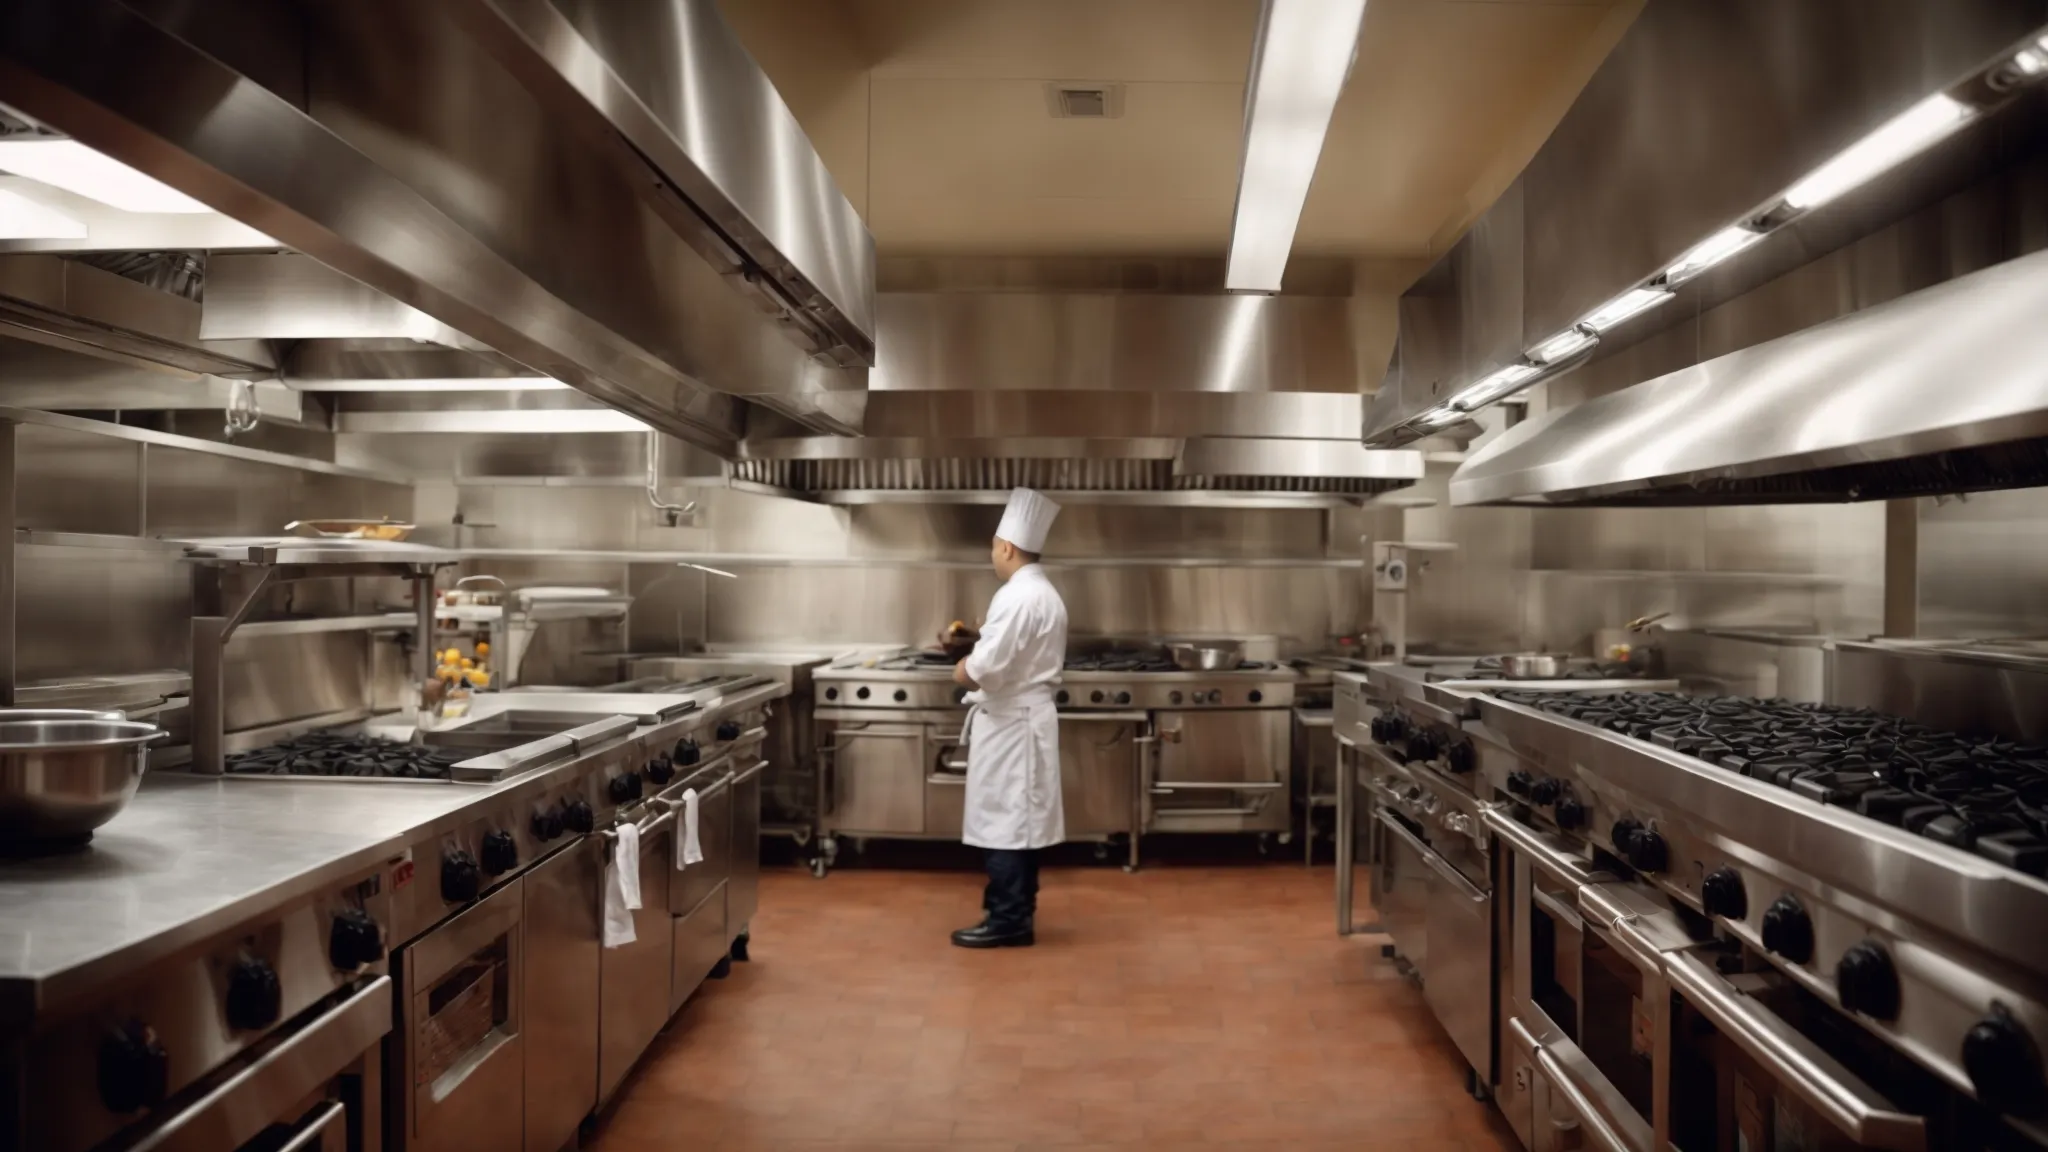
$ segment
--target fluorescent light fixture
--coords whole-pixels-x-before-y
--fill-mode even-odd
[[[2048,39],[2036,46],[2023,50],[2016,55],[2013,62],[2020,72],[2029,76],[2037,76],[2048,71]]]
[[[1680,284],[1752,245],[1762,238],[1764,234],[1736,224],[1724,229],[1698,244],[1677,259],[1665,272],[1664,278],[1667,283],[1674,285]]]
[[[293,391],[347,393],[447,393],[556,391],[570,388],[567,384],[549,377],[522,376],[516,377],[397,378],[325,378],[287,379],[282,382]]]
[[[1533,365],[1517,363],[1500,369],[1456,394],[1450,402],[1451,407],[1466,412],[1485,406],[1520,389],[1526,382],[1540,373],[1541,369]]]
[[[1622,294],[1599,307],[1582,319],[1579,324],[1596,332],[1604,332],[1633,317],[1673,298],[1673,293],[1660,289],[1636,288]]]
[[[1244,143],[1225,285],[1231,291],[1277,292],[1332,115],[1354,57],[1367,0],[1263,0],[1247,89]]]
[[[1545,366],[1558,363],[1597,343],[1597,335],[1573,326],[1544,341],[1528,351],[1529,358]]]
[[[0,169],[69,191],[73,193],[129,212],[194,214],[211,212],[211,208],[140,172],[70,139],[35,138],[0,141]]]
[[[83,239],[88,236],[88,229],[85,223],[66,214],[9,191],[0,190],[0,240],[46,240]]]
[[[1818,168],[1788,190],[1783,200],[1794,210],[1805,210],[1825,204],[1947,136],[1975,114],[1970,107],[1946,95],[1937,92],[1875,130]]]

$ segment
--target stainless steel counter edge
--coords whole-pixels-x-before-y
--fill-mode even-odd
[[[607,754],[628,741],[671,738],[788,694],[788,686],[770,683],[709,701],[698,711],[659,724],[640,726],[616,739],[579,750],[576,756],[496,784],[461,783],[391,788],[308,779],[199,777],[173,772],[151,773],[129,809],[101,830],[99,843],[118,838],[135,823],[180,825],[151,832],[184,837],[181,846],[222,834],[225,812],[241,806],[247,832],[277,813],[281,797],[312,803],[328,798],[345,800],[342,829],[303,832],[303,839],[344,838],[364,827],[364,807],[396,810],[389,826],[365,832],[362,840],[190,916],[109,947],[79,947],[77,959],[31,968],[19,965],[21,952],[0,942],[0,1036],[30,1028],[41,1017],[61,1015],[84,1001],[92,991],[245,921],[284,907],[397,856],[419,842],[448,833],[470,821],[472,806],[546,789],[592,757]],[[61,870],[85,859],[120,868],[120,858],[91,855],[99,846],[83,854],[15,862],[0,870],[0,924],[44,924],[87,899]],[[63,892],[32,891],[27,899],[16,898],[22,889],[37,889],[42,874]],[[170,798],[173,816],[152,811],[156,797]],[[109,907],[94,911],[111,918],[121,910]]]

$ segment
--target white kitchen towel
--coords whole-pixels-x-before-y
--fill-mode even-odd
[[[632,912],[642,907],[639,867],[639,829],[635,824],[625,823],[616,827],[611,863],[606,875],[602,943],[605,948],[616,948],[635,942],[636,936]]]
[[[682,820],[683,826],[678,839],[677,869],[681,870],[687,865],[699,863],[703,858],[699,836],[699,797],[695,789],[686,789],[682,797],[683,806]]]

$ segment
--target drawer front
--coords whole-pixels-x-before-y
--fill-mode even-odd
[[[703,860],[671,873],[667,910],[679,916],[699,906],[707,896],[727,879],[732,853],[732,775],[723,773],[698,799],[698,838]],[[682,834],[682,817],[679,813],[675,832],[678,839]],[[672,869],[675,860],[671,857],[669,863]]]
[[[710,971],[728,952],[726,886],[720,883],[695,910],[673,919],[673,966],[669,983],[669,1013],[674,1013],[700,987]]]

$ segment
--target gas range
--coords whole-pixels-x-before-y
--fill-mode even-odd
[[[1055,694],[1056,705],[1069,710],[1123,709],[1127,710],[1291,708],[1299,676],[1290,668],[1272,663],[1244,662],[1236,669],[1184,672],[1166,661],[1093,655],[1069,660]],[[818,696],[822,705],[839,708],[909,709],[965,709],[965,690],[952,682],[952,661],[935,652],[894,657],[870,667],[822,668],[813,673],[820,686]]]
[[[313,776],[438,781],[451,780],[454,766],[472,755],[468,750],[407,744],[366,734],[316,730],[258,749],[231,754],[226,759],[226,772],[239,775]]]

